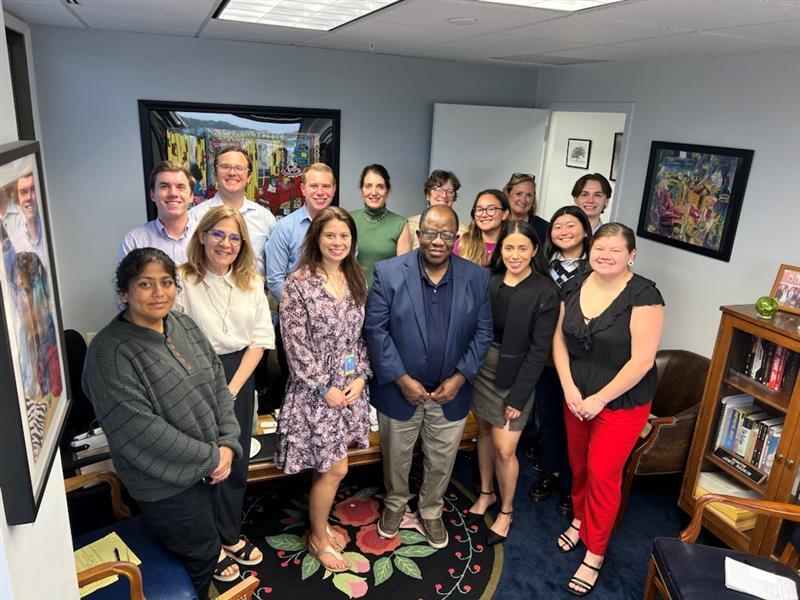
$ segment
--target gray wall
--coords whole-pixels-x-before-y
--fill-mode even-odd
[[[137,103],[138,98],[222,103],[337,108],[342,110],[340,202],[347,209],[360,205],[356,181],[363,165],[382,161],[392,174],[393,192],[389,205],[402,214],[416,214],[422,206],[422,187],[428,168],[433,102],[518,106],[529,106],[536,94],[537,72],[504,67],[464,65],[448,62],[247,43],[45,27],[33,28],[34,52],[51,216],[53,221],[65,327],[96,332],[114,313],[111,282],[118,243],[125,232],[146,219]]]
[[[718,327],[720,305],[751,303],[761,295],[768,294],[781,263],[800,264],[800,247],[797,236],[800,213],[796,196],[797,145],[800,134],[797,103],[800,98],[800,51],[700,60],[679,60],[633,65],[616,65],[540,72],[538,102],[635,102],[634,115],[631,124],[618,209],[618,220],[636,228],[651,141],[659,140],[755,149],[755,153],[730,263],[722,262],[640,238],[635,271],[656,281],[666,300],[666,324],[661,346],[686,348],[710,356]]]

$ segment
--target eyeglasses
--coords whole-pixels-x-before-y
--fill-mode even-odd
[[[474,215],[482,215],[484,214],[488,216],[494,216],[498,211],[503,210],[502,207],[494,206],[487,207],[478,207],[474,209]]]
[[[534,183],[536,179],[535,175],[532,174],[515,172],[511,175],[511,179],[526,178],[530,178]]]
[[[433,242],[437,237],[441,237],[444,243],[449,243],[454,242],[457,236],[454,232],[445,231],[441,232],[432,230],[420,230],[419,233],[421,239],[428,242]]]
[[[225,163],[218,165],[218,170],[227,172],[234,171],[238,173],[243,173],[250,170],[248,166],[238,165],[234,165]]]
[[[456,195],[456,191],[453,189],[446,189],[437,185],[436,187],[432,188],[432,191],[438,195],[444,195],[450,198],[454,198]]]
[[[216,243],[222,243],[227,238],[231,245],[235,246],[239,246],[242,242],[242,238],[239,234],[235,233],[227,234],[223,231],[214,229],[209,231],[208,232]]]

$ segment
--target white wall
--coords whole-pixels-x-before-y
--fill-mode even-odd
[[[6,524],[2,501],[0,498],[0,599],[7,600],[14,598],[21,600],[37,598],[56,598],[68,600],[78,596],[63,479],[60,467],[60,458],[57,454],[46,486],[36,523],[11,527]],[[0,9],[0,144],[18,140],[6,44],[4,14]],[[17,29],[25,25],[9,17],[9,25]]]
[[[537,105],[564,101],[635,102],[635,114],[628,126],[627,154],[617,208],[617,219],[635,228],[638,218],[651,140],[661,140],[755,149],[755,153],[730,263],[723,262],[647,240],[640,240],[636,271],[656,281],[666,300],[667,321],[661,347],[681,347],[711,356],[719,319],[719,305],[751,303],[758,297],[769,292],[780,263],[800,264],[800,248],[797,236],[800,209],[796,198],[797,142],[800,137],[798,102],[800,98],[800,51],[710,59],[692,59],[636,64],[622,64],[540,72]]]
[[[422,188],[428,167],[433,102],[524,106],[535,97],[536,73],[512,68],[464,65],[450,62],[213,40],[38,27],[33,32],[45,151],[50,185],[50,204],[59,244],[58,267],[64,275],[62,289],[65,326],[94,332],[111,318],[113,311],[111,284],[118,242],[127,230],[146,220],[137,99],[155,99],[244,104],[337,108],[342,110],[340,196],[342,207],[353,208],[361,204],[356,181],[363,165],[384,161],[392,176],[393,191],[389,205],[402,214],[417,214],[423,206]]]
[[[624,131],[626,115],[618,113],[590,112],[552,111],[551,115],[545,157],[545,169],[540,178],[537,213],[547,220],[560,207],[573,202],[571,191],[576,180],[586,174],[597,172],[609,178],[614,138],[614,133]],[[570,138],[591,139],[590,158],[588,170],[579,169],[566,166],[567,145]],[[614,200],[613,194],[603,218],[607,222]],[[610,181],[613,190],[615,183]]]

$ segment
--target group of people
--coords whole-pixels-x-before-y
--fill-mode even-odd
[[[624,225],[599,223],[612,191],[602,174],[585,175],[575,184],[574,204],[558,209],[549,223],[535,214],[535,177],[515,172],[503,190],[487,189],[476,195],[466,228],[453,209],[460,184],[453,172],[434,170],[424,185],[426,209],[407,219],[387,210],[391,176],[381,164],[367,165],[359,181],[364,207],[351,213],[330,205],[337,189],[333,171],[321,162],[307,167],[302,176],[303,207],[279,220],[243,195],[253,166],[243,149],[225,146],[216,155],[217,196],[191,209],[192,174],[168,161],[155,166],[149,189],[159,218],[129,233],[121,246],[115,284],[124,309],[91,342],[82,381],[108,439],[116,470],[162,542],[182,558],[202,598],[213,578],[229,582],[239,577],[239,565],[256,565],[264,556],[240,531],[253,417],[253,374],[265,351],[277,347],[289,374],[279,420],[275,462],[286,474],[311,470],[309,551],[331,573],[349,569],[344,540],[327,521],[339,484],[348,471],[348,447],[369,447],[370,404],[377,410],[386,494],[377,529],[381,537],[394,538],[414,496],[408,484],[414,446],[420,437],[425,461],[416,507],[430,546],[443,549],[450,542],[442,517],[443,499],[470,409],[478,422],[479,494],[467,517],[477,523],[499,499],[498,515],[488,532],[488,544],[500,543],[508,537],[519,468],[515,447],[536,406],[544,485],[557,476],[563,486],[571,471],[571,522],[556,544],[565,553],[584,543],[587,554],[567,587],[576,596],[590,592],[599,573],[619,502],[622,467],[647,418],[656,375],[654,359],[663,321],[662,301],[654,283],[631,272],[636,252],[633,232]],[[270,315],[267,292],[278,302],[277,316]]]

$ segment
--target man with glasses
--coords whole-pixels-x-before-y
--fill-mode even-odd
[[[189,211],[195,181],[186,167],[170,161],[161,161],[152,170],[149,177],[150,199],[157,207],[157,218],[128,232],[121,243],[118,254],[118,263],[133,249],[138,248],[153,247],[163,251],[179,266],[187,261],[186,252],[190,240],[197,226],[197,220]]]
[[[217,192],[215,196],[193,208],[191,212],[198,222],[209,209],[225,204],[239,210],[247,226],[256,262],[256,268],[261,275],[265,275],[266,271],[265,245],[276,226],[276,219],[270,210],[253,201],[246,198],[245,191],[252,177],[252,162],[249,156],[240,146],[228,145],[220,148],[215,157],[215,174],[217,186]]]
[[[411,496],[408,479],[414,445],[421,434],[424,457],[423,481],[418,497],[418,510],[430,545],[435,548],[446,547],[449,537],[441,517],[443,501],[469,409],[473,382],[484,359],[492,338],[492,319],[488,291],[489,271],[451,253],[458,234],[458,216],[449,206],[429,206],[422,214],[418,232],[419,250],[376,263],[374,283],[367,300],[364,334],[374,375],[369,384],[371,399],[379,414],[379,427],[386,492],[383,510],[377,528],[382,537],[395,537]]]

